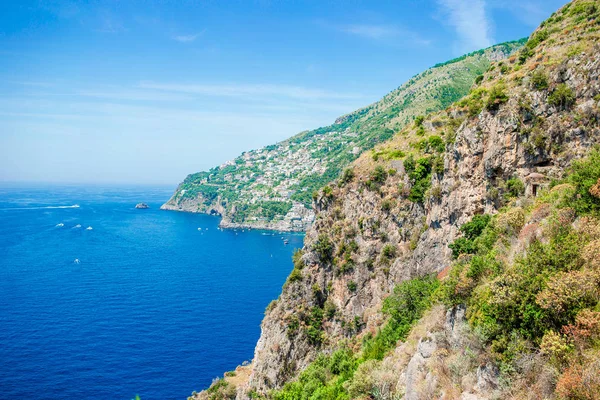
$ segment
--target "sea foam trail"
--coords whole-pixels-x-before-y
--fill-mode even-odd
[[[30,210],[51,209],[66,209],[77,208],[81,207],[77,204],[72,205],[50,206],[23,207],[15,208],[0,208],[0,211],[5,211],[24,210]]]

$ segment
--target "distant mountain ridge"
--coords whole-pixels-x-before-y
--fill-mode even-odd
[[[305,231],[312,223],[315,215],[311,205],[314,192],[338,177],[343,170],[362,153],[387,140],[414,120],[417,116],[444,109],[468,93],[475,80],[489,68],[492,62],[507,58],[524,44],[525,38],[518,41],[508,42],[470,53],[433,67],[417,75],[373,104],[338,118],[332,125],[300,133],[282,142],[244,153],[238,157],[208,171],[188,175],[162,209],[222,215],[222,227],[246,227],[287,231]]]

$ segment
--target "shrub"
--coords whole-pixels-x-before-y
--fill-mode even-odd
[[[483,81],[484,75],[482,74],[483,75],[478,75],[475,79],[475,84],[478,84],[482,82]]]
[[[341,182],[345,184],[351,182],[353,179],[355,175],[353,169],[349,168],[348,168],[344,170],[344,171],[341,178]]]
[[[481,234],[485,228],[490,222],[491,216],[487,214],[482,215],[476,215],[472,217],[471,221],[466,223],[461,226],[460,231],[464,234],[466,238],[472,240],[481,235]]]
[[[546,288],[537,294],[536,300],[537,304],[555,314],[570,314],[565,318],[569,319],[573,317],[584,307],[592,306],[597,302],[599,297],[598,288],[598,280],[595,273],[589,270],[577,270],[579,271],[560,272],[550,277],[546,284]]]
[[[572,89],[567,86],[567,85],[563,83],[558,85],[548,97],[548,103],[560,109],[567,109],[575,103],[575,95]]]
[[[457,258],[461,254],[473,254],[476,252],[477,248],[475,241],[480,236],[489,223],[492,216],[485,214],[483,215],[476,215],[468,222],[462,225],[459,229],[464,236],[457,239],[448,246],[452,251],[453,258]]]
[[[384,168],[380,165],[379,165],[371,172],[370,176],[370,180],[375,183],[378,184],[383,184],[387,178],[388,174]]]
[[[356,282],[352,281],[350,281],[347,283],[347,287],[350,292],[355,292],[357,288],[357,286]]]
[[[293,254],[292,259],[293,260],[294,268],[296,268],[300,270],[304,267],[304,263],[302,259],[302,258],[304,254],[302,249],[296,249]]]
[[[570,173],[567,181],[575,187],[576,193],[576,198],[571,202],[571,206],[579,213],[592,213],[596,214],[600,213],[600,198],[595,195],[595,186],[600,178],[600,146],[592,150],[587,158],[573,162]]]
[[[298,269],[294,268],[290,274],[288,278],[288,282],[297,282],[302,280],[303,279],[302,272]]]
[[[498,109],[500,105],[508,101],[508,97],[506,93],[506,88],[501,82],[492,87],[489,93],[488,98],[486,102],[486,109],[489,111],[493,111]]]
[[[387,258],[385,259],[390,259],[396,256],[396,249],[393,245],[389,244],[388,244],[384,246],[382,250],[382,257]]]
[[[507,197],[517,197],[522,196],[525,192],[525,186],[523,182],[518,178],[515,177],[510,179],[506,182],[507,192]]]
[[[321,262],[325,263],[331,261],[333,250],[333,245],[327,234],[323,233],[319,235],[317,240],[313,248],[317,254]]]
[[[577,400],[593,400],[598,398],[597,396],[600,391],[600,361],[597,357],[593,360],[589,360],[584,364],[577,363],[570,365],[564,373],[560,377],[556,386],[556,392],[562,399]]]
[[[381,209],[386,212],[388,212],[392,209],[393,205],[393,204],[392,200],[388,199],[386,199],[382,202],[381,207]]]
[[[425,197],[425,193],[431,184],[430,180],[431,172],[431,162],[430,158],[421,158],[415,161],[411,155],[404,160],[404,166],[412,185],[409,194],[408,199],[417,203],[422,203]]]
[[[536,89],[539,90],[547,89],[548,87],[548,79],[546,75],[543,71],[539,70],[532,74],[531,79],[532,86]]]
[[[453,258],[457,258],[461,254],[472,254],[475,252],[476,248],[472,240],[466,238],[462,237],[457,239],[447,246],[452,250],[452,254]]]

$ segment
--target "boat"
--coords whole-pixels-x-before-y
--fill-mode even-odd
[[[90,226],[89,226],[85,229],[89,231],[93,230],[94,229]]]
[[[64,227],[64,223],[59,223],[54,227]]]
[[[286,245],[289,243],[289,240],[286,239],[282,242]]]
[[[78,225],[73,226],[73,228],[81,228],[81,224],[76,224]]]

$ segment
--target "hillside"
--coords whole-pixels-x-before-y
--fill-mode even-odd
[[[178,187],[172,197],[162,208],[172,210],[209,213],[223,215],[221,226],[226,227],[249,227],[293,231],[305,231],[314,221],[314,213],[312,209],[313,192],[339,176],[340,172],[363,152],[388,139],[420,115],[443,109],[466,94],[476,78],[489,68],[490,62],[505,58],[522,45],[523,40],[498,45],[466,55],[442,64],[437,65],[414,77],[376,103],[337,119],[332,125],[299,134],[285,141],[257,150],[247,152],[236,158],[208,171],[189,175]]]
[[[279,297],[267,307],[252,365],[239,370],[244,379],[231,380],[231,374],[218,381],[196,398],[349,399],[484,399],[501,398],[534,399],[596,399],[600,389],[600,265],[600,23],[600,1],[573,0],[542,23],[519,52],[508,59],[493,63],[464,97],[442,112],[429,113],[396,132],[389,140],[362,154],[335,182],[321,189],[314,200],[315,222],[307,232],[304,247],[294,255],[294,267]]]

